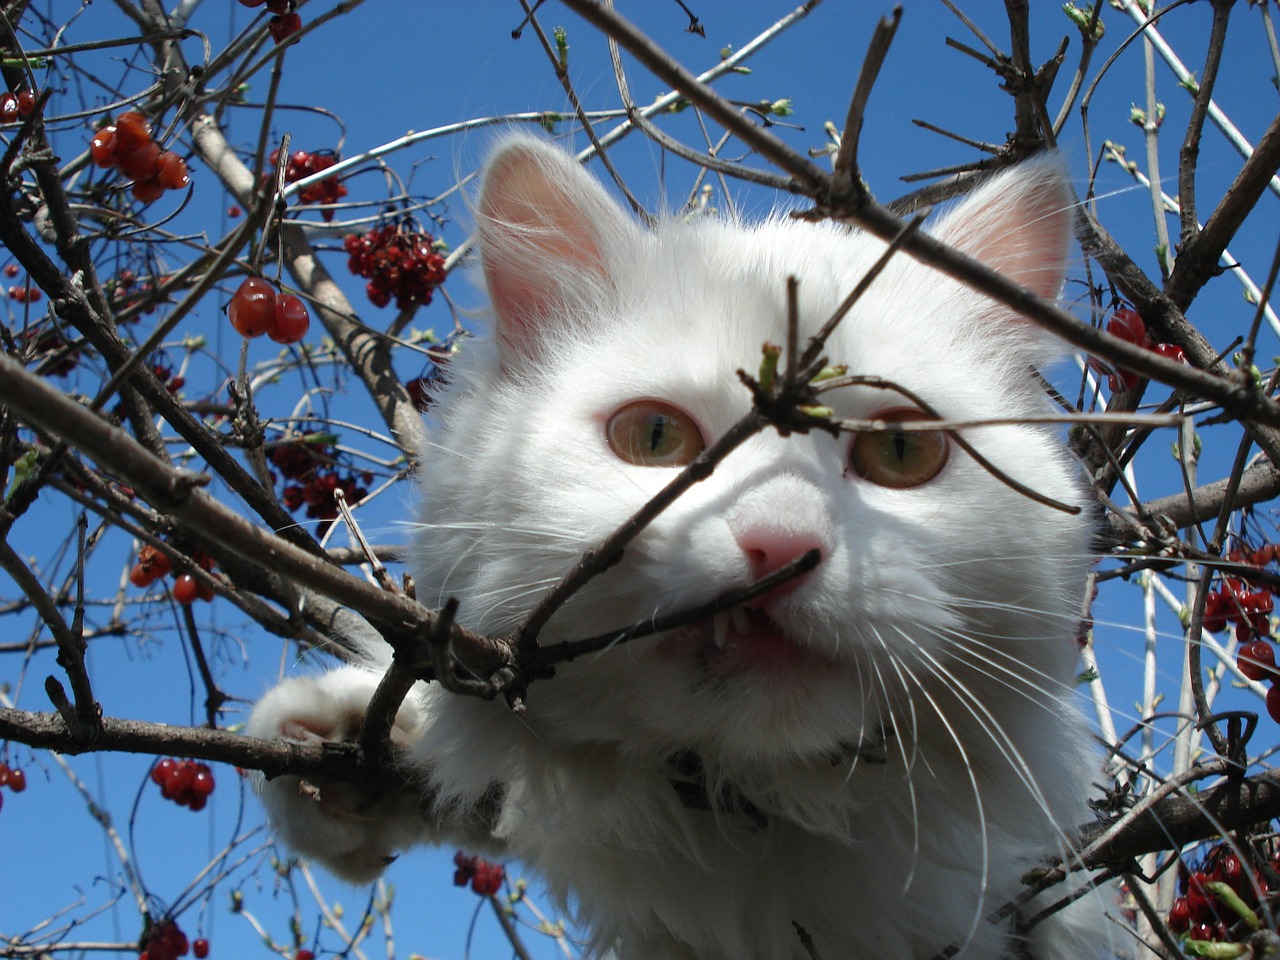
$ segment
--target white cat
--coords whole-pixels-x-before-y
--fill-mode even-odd
[[[815,570],[730,614],[584,657],[531,686],[526,715],[420,683],[400,712],[396,732],[430,801],[321,782],[318,792],[284,776],[262,788],[273,827],[293,849],[357,883],[377,876],[397,850],[419,842],[466,845],[528,864],[592,933],[592,950],[634,958],[807,958],[801,929],[823,960],[930,959],[954,943],[966,957],[994,960],[1021,949],[989,914],[1021,891],[1020,879],[1091,817],[1086,802],[1093,762],[1071,691],[1091,523],[1018,494],[941,433],[814,433],[783,438],[771,429],[753,437],[656,520],[616,565],[573,598],[544,630],[543,643],[582,638],[708,600],[816,548],[823,559]],[[413,532],[413,571],[422,602],[460,601],[459,621],[482,632],[507,635],[560,576],[751,407],[735,370],[756,370],[764,341],[784,341],[786,278],[796,276],[804,336],[824,322],[885,246],[846,227],[776,218],[752,227],[707,218],[641,230],[567,154],[538,140],[512,136],[489,159],[476,216],[495,333],[488,346],[470,343],[456,362],[424,457],[421,517]],[[949,419],[1028,416],[1046,407],[1029,369],[1059,352],[1030,322],[900,254],[828,341],[830,362],[898,382]],[[1071,195],[1058,164],[1041,159],[994,178],[940,220],[932,232],[1049,299],[1058,294],[1068,253]],[[302,740],[352,737],[390,651],[368,650],[369,663],[281,684],[255,707],[249,733]],[[964,436],[1001,471],[1059,502],[1085,503],[1076,468],[1049,427],[1008,424],[967,429]],[[1042,960],[1095,956],[1107,933],[1099,911],[1078,905],[1037,927],[1028,946]],[[920,416],[900,394],[859,386],[822,394],[842,418]]]

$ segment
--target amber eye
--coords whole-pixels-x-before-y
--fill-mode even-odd
[[[689,416],[672,405],[657,400],[643,400],[630,403],[615,412],[607,423],[606,434],[610,446],[616,455],[626,462],[640,466],[680,467],[689,464],[705,447],[701,432]]]
[[[850,450],[849,466],[856,475],[878,485],[896,489],[904,489],[923,485],[935,477],[946,463],[950,447],[947,435],[941,431],[888,430],[855,434]],[[876,419],[902,423],[932,419],[920,410],[909,408],[887,410],[877,415]]]

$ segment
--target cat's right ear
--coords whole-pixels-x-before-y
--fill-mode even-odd
[[[478,221],[484,276],[497,323],[497,331],[504,367],[514,358],[534,356],[541,334],[551,325],[597,301],[611,289],[610,263],[617,254],[617,246],[639,231],[596,181],[565,151],[530,137],[514,137],[497,148],[486,165],[478,206]]]

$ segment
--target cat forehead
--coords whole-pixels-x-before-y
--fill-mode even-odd
[[[783,343],[786,336],[788,278],[797,280],[801,337],[814,333],[826,322],[882,254],[886,244],[871,236],[831,224],[813,224],[778,218],[749,227],[717,221],[665,224],[617,276],[619,310],[614,334],[645,352],[679,348],[694,340],[707,349],[733,351],[737,363],[750,365],[765,342]],[[833,363],[879,364],[926,345],[963,355],[975,342],[973,321],[988,305],[980,296],[934,270],[900,254],[893,259],[841,323],[827,345]]]

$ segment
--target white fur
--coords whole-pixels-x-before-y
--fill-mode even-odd
[[[797,537],[822,549],[823,563],[769,610],[814,662],[716,677],[694,655],[670,652],[684,637],[640,639],[560,667],[556,678],[532,685],[527,715],[419,685],[397,722],[435,807],[420,813],[414,797],[310,794],[285,777],[263,790],[273,824],[288,844],[354,880],[371,878],[395,849],[413,842],[481,844],[529,864],[592,931],[592,948],[632,958],[804,958],[795,923],[810,934],[822,959],[931,958],[953,942],[980,960],[1007,956],[1009,928],[985,917],[1021,890],[1020,877],[1086,822],[1091,759],[1071,690],[1089,523],[1021,496],[953,446],[946,467],[927,484],[903,491],[876,486],[845,469],[850,438],[817,433],[782,438],[770,429],[750,440],[655,521],[617,565],[573,598],[543,632],[543,644],[588,636],[700,602],[752,579],[744,543]],[[419,598],[430,606],[456,596],[463,624],[492,633],[511,632],[550,584],[674,476],[674,469],[626,464],[609,450],[603,425],[625,403],[650,397],[678,406],[713,440],[750,408],[735,370],[756,368],[764,341],[783,342],[786,277],[799,277],[800,318],[807,333],[823,322],[884,246],[841,226],[776,219],[751,227],[708,220],[639,230],[564,153],[534,140],[511,138],[491,158],[479,207],[480,235],[497,332],[489,346],[466,344],[426,455],[412,563]],[[899,382],[951,419],[1028,415],[1045,405],[1027,369],[1055,351],[1028,323],[905,256],[897,256],[828,342],[831,361]],[[944,218],[934,231],[1045,296],[1057,295],[1067,254],[1069,190],[1053,161],[1037,161],[998,178]],[[258,736],[345,736],[376,685],[378,662],[282,684],[258,705],[248,729]],[[1084,503],[1075,468],[1049,428],[1020,425],[970,429],[965,435],[998,468],[1057,501]],[[1094,956],[1106,937],[1098,910],[1086,905],[1055,916],[1032,936],[1040,960]],[[686,807],[670,784],[672,756],[699,755],[709,787],[747,798],[767,819]],[[823,395],[841,417],[868,417],[908,403],[884,390],[846,388]],[[483,835],[474,816],[495,783],[505,791],[497,830]]]

